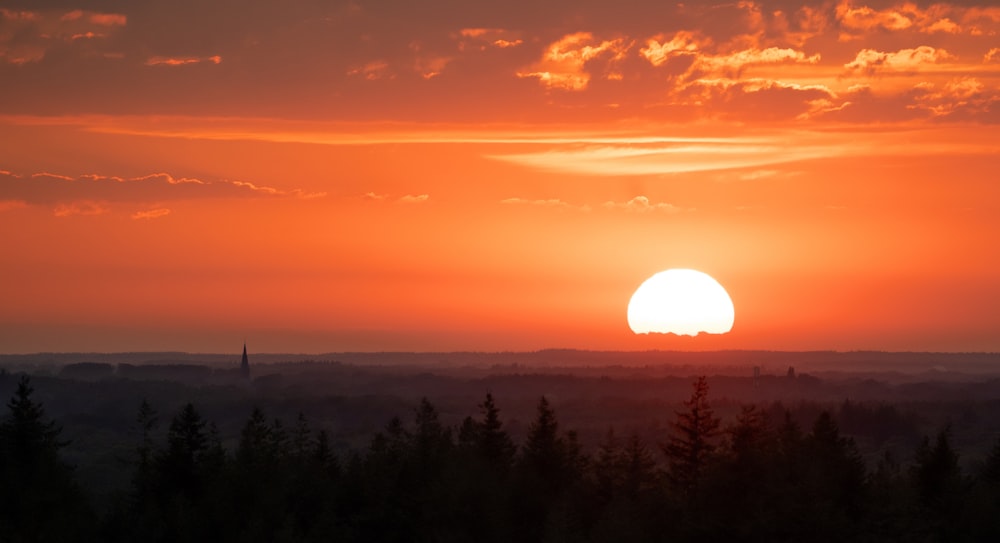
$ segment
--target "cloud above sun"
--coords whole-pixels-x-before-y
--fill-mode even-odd
[[[126,177],[91,174],[72,176],[43,172],[23,175],[0,169],[0,203],[0,210],[30,207],[48,207],[58,217],[103,215],[111,212],[114,207],[144,205],[153,207],[132,212],[131,217],[135,219],[150,219],[164,217],[172,211],[168,208],[154,205],[159,203],[214,199],[225,200],[255,198],[310,198],[323,197],[324,193],[312,193],[296,189],[284,190],[243,181],[221,180],[210,181],[189,177],[176,177],[167,173],[155,173],[137,177]]]
[[[535,2],[512,0],[499,16],[478,3],[459,2],[432,14],[415,6],[348,2],[306,3],[291,11],[271,2],[250,0],[246,16],[234,20],[223,2],[205,2],[196,15],[167,0],[120,4],[117,10],[83,7],[68,9],[58,2],[38,2],[22,8],[0,7],[0,112],[45,115],[70,113],[219,115],[229,117],[256,115],[332,119],[497,122],[517,117],[565,122],[634,118],[679,122],[710,119],[743,122],[863,121],[886,122],[856,89],[863,83],[888,111],[914,111],[906,120],[995,122],[1000,74],[996,42],[1000,31],[1000,9],[985,0],[959,3],[851,0],[806,2],[748,1],[727,4],[622,2],[612,10],[603,5],[554,0],[540,9]],[[980,85],[974,108],[943,94],[971,78]],[[73,81],[74,93],[41,82],[54,80]],[[927,107],[927,86],[935,88],[934,106]]]

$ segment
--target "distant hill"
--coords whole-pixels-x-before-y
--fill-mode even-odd
[[[784,375],[791,367],[797,372],[863,374],[885,378],[893,375],[934,373],[942,381],[955,374],[1000,375],[1000,353],[944,353],[856,351],[851,352],[817,351],[798,352],[782,351],[724,351],[702,352],[662,351],[623,352],[552,349],[529,352],[349,352],[314,354],[272,353],[250,353],[250,367],[275,366],[268,371],[280,371],[280,364],[308,361],[335,362],[360,366],[395,367],[408,370],[425,369],[439,372],[508,373],[531,372],[570,372],[580,374],[592,373],[603,368],[642,369],[644,374],[669,375],[689,375],[699,373],[710,373],[745,376],[758,366],[762,374]],[[0,367],[9,371],[26,371],[30,373],[57,373],[68,366],[92,373],[105,365],[205,366],[215,369],[230,369],[239,365],[240,352],[229,353],[148,352],[106,353],[45,353],[0,355]]]

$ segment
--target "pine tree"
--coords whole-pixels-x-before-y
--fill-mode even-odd
[[[499,417],[499,411],[491,394],[487,393],[484,402],[478,406],[482,415],[482,421],[475,425],[476,447],[479,454],[494,468],[504,470],[508,468],[514,456],[516,449],[509,435],[503,428],[503,424]]]
[[[275,442],[272,427],[268,423],[264,414],[259,408],[254,407],[249,419],[242,429],[240,438],[236,453],[236,459],[240,466],[240,469],[246,471],[246,475],[251,475],[255,472],[265,469],[273,469],[272,463],[276,457]]]
[[[825,540],[832,541],[851,539],[855,536],[865,500],[865,465],[853,439],[841,436],[838,426],[829,411],[823,411],[815,421],[811,432],[806,438],[804,444],[806,454],[803,487],[806,494],[801,498],[811,503],[810,512],[813,517],[813,525],[821,528]]]
[[[209,449],[209,436],[206,432],[207,423],[201,416],[191,403],[187,403],[172,420],[168,429],[166,446],[157,459],[160,483],[164,498],[170,499],[171,494],[191,499],[200,494],[202,485],[202,461]]]
[[[676,412],[676,419],[673,424],[674,433],[663,448],[668,459],[670,480],[686,499],[691,500],[695,498],[704,469],[715,451],[715,439],[718,435],[721,422],[715,415],[707,400],[708,388],[707,379],[702,375],[694,382],[692,396],[683,404],[687,410]]]
[[[997,438],[987,457],[984,462],[981,472],[981,479],[988,484],[992,485],[1000,490],[1000,438]]]
[[[652,487],[654,482],[656,462],[652,453],[637,433],[633,432],[626,441],[620,455],[620,461],[623,476],[622,489],[626,497],[634,501],[639,499],[645,491]]]
[[[133,484],[136,500],[143,501],[149,499],[152,491],[154,472],[154,444],[152,434],[158,423],[157,414],[147,400],[143,399],[140,405],[136,420],[136,424],[141,435],[136,450],[136,457],[137,461],[136,470],[133,476]]]
[[[945,427],[937,435],[932,446],[929,437],[924,438],[916,454],[915,463],[909,472],[919,500],[919,519],[926,524],[925,530],[936,535],[938,541],[961,540],[961,530],[968,527],[960,524],[960,517],[966,505],[966,493],[957,453],[952,447],[950,441],[950,427]]]
[[[422,398],[415,415],[415,431],[412,437],[414,441],[414,449],[418,462],[422,469],[439,468],[452,446],[451,432],[440,423],[437,411],[427,398]]]
[[[596,479],[598,497],[605,503],[611,502],[615,497],[621,484],[621,451],[613,427],[609,427],[604,440],[599,447],[594,464],[594,474]]]
[[[69,443],[58,440],[62,429],[53,421],[47,420],[42,405],[33,401],[31,397],[34,391],[27,376],[22,376],[18,384],[16,392],[8,403],[9,416],[0,426],[0,439],[5,446],[6,460],[22,467],[34,465],[39,462],[55,459],[60,449]]]
[[[59,450],[69,443],[60,440],[61,427],[46,416],[43,406],[32,399],[33,389],[27,376],[21,376],[14,395],[7,405],[9,412],[0,424],[0,531],[0,536],[10,541],[69,541],[86,540],[93,536],[94,519],[85,498],[73,478],[72,469],[59,459]]]
[[[538,403],[536,420],[530,425],[527,438],[522,450],[521,461],[522,466],[546,482],[552,491],[559,486],[565,469],[565,442],[559,435],[558,430],[559,426],[554,412],[547,399],[543,396]]]

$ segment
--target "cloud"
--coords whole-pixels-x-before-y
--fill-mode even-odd
[[[662,34],[646,40],[646,46],[640,49],[639,54],[654,66],[661,66],[673,57],[694,55],[697,51],[710,44],[711,40],[701,37],[690,31],[678,31],[667,41]]]
[[[0,212],[16,209],[26,208],[28,205],[26,201],[20,200],[0,200]]]
[[[996,31],[995,25],[1000,22],[1000,8],[992,7],[964,6],[946,3],[934,3],[923,7],[911,2],[904,2],[881,9],[875,9],[866,5],[856,6],[851,0],[841,0],[834,10],[842,31],[841,40],[859,39],[864,35],[875,31],[904,32],[962,34],[973,36],[992,34]]]
[[[695,107],[702,111],[702,117],[742,121],[755,120],[759,121],[774,120],[807,119],[837,101],[837,95],[824,85],[805,85],[760,78],[736,80],[727,78],[711,79],[702,78],[677,91],[673,97],[674,105],[689,108]]]
[[[401,204],[419,204],[428,202],[430,198],[429,194],[408,194],[395,198],[388,194],[380,194],[373,192],[368,192],[362,195],[363,199],[374,202],[389,202]]]
[[[131,218],[135,220],[153,219],[165,217],[171,213],[171,210],[167,208],[159,208],[142,211],[138,211],[132,214]]]
[[[746,172],[742,172],[737,175],[738,179],[744,181],[751,181],[773,177],[782,173],[778,170],[753,170]]]
[[[87,11],[78,9],[66,12],[58,10],[15,10],[0,8],[0,63],[22,65],[40,62],[53,50],[62,49],[76,54],[104,56],[116,52],[106,49],[111,45],[104,39],[111,37],[117,30],[126,26],[128,17],[124,14]]]
[[[942,85],[926,85],[921,88],[924,92],[914,94],[912,107],[924,110],[934,119],[958,121],[981,120],[995,123],[999,121],[1000,92],[995,88],[989,87],[977,78],[967,76],[953,79]]]
[[[557,209],[560,210],[590,212],[590,207],[586,205],[575,205],[556,198],[550,199],[526,199],[514,197],[505,199],[500,201],[501,205],[516,206],[522,206]]]
[[[357,66],[348,70],[346,75],[352,77],[359,77],[371,81],[388,78],[390,79],[394,77],[388,70],[389,66],[388,63],[382,60],[374,60],[360,66]]]
[[[208,181],[194,178],[176,177],[166,173],[157,173],[131,178],[90,174],[73,177],[45,172],[22,176],[7,172],[0,172],[0,200],[25,201],[28,205],[61,206],[60,216],[72,214],[91,214],[98,204],[157,202],[220,198],[224,199],[243,198],[305,198],[316,197],[321,194],[307,193],[299,189],[288,190],[258,185],[249,182],[224,180]]]
[[[942,33],[957,34],[962,31],[961,27],[948,18],[943,18],[925,27],[921,28],[921,32],[930,34],[937,33]]]
[[[169,66],[173,67],[204,63],[219,64],[222,62],[222,57],[217,54],[212,56],[196,57],[192,56],[180,57],[154,56],[147,59],[145,63],[146,66]]]
[[[881,72],[899,72],[910,73],[918,71],[928,65],[935,64],[942,61],[956,58],[944,49],[938,49],[928,46],[920,46],[912,49],[903,49],[897,52],[881,52],[871,49],[864,49],[857,54],[854,60],[844,65],[847,71],[853,73],[859,73],[870,76]]]
[[[660,202],[651,202],[648,197],[640,195],[624,202],[606,201],[599,208],[610,211],[621,211],[640,214],[649,213],[677,213],[683,209],[668,203]],[[542,208],[564,211],[591,212],[592,208],[588,204],[576,205],[557,198],[547,199],[526,199],[514,197],[499,201],[503,205]]]
[[[464,52],[474,50],[484,51],[491,48],[507,49],[523,45],[524,41],[521,37],[520,33],[504,29],[496,28],[465,28],[460,30],[456,38],[458,42],[458,48],[460,52]]]
[[[424,79],[430,79],[436,77],[441,74],[447,65],[453,60],[451,57],[437,56],[421,56],[416,57],[414,64],[414,71]]]
[[[818,117],[851,122],[901,122],[917,120],[976,122],[991,124],[1000,123],[1000,90],[988,86],[978,79],[966,76],[952,79],[943,83],[922,82],[899,92],[877,93],[869,86],[856,86],[843,95],[844,103],[837,108],[833,108]]]
[[[110,209],[107,205],[101,202],[85,200],[56,205],[53,214],[57,217],[67,217],[75,215],[94,216],[108,213]]]
[[[801,64],[817,64],[821,58],[819,54],[808,56],[803,52],[788,48],[771,47],[766,49],[747,49],[723,55],[707,56],[699,56],[693,69],[716,73],[726,73],[739,75],[746,67],[756,65],[790,63]]]
[[[914,25],[914,20],[919,12],[919,8],[912,4],[907,4],[882,10],[878,10],[865,6],[855,7],[850,0],[841,0],[835,10],[836,16],[842,27],[854,31],[865,31],[879,28],[887,30],[901,30],[909,28]]]
[[[625,142],[603,145],[556,144],[535,152],[495,155],[488,157],[534,169],[588,176],[647,176],[744,168],[758,168],[768,165],[837,155],[840,151],[834,144],[812,145],[805,141],[788,142],[774,138],[676,141],[670,142],[647,142],[640,140],[631,144]]]
[[[88,18],[93,23],[104,26],[125,26],[127,23],[127,16],[123,14],[105,13],[90,13]]]
[[[681,74],[688,79],[714,77],[740,78],[745,69],[752,66],[783,64],[818,64],[822,58],[820,54],[807,55],[802,51],[790,48],[772,47],[762,48],[755,46],[724,52],[711,53],[705,50],[714,46],[711,40],[689,31],[679,31],[668,40],[661,35],[647,40],[646,46],[640,49],[639,54],[656,68],[671,63],[683,69]]]
[[[545,51],[541,60],[530,66],[523,72],[518,72],[517,76],[523,78],[536,78],[545,88],[578,91],[586,89],[594,72],[603,77],[614,76],[619,73],[613,67],[624,58],[631,46],[622,39],[605,40],[598,43],[590,32],[579,32],[566,35],[549,45]],[[603,68],[596,65],[598,60],[604,60]]]
[[[605,202],[602,206],[606,209],[617,209],[626,211],[632,213],[649,213],[654,212],[671,213],[679,213],[682,209],[669,203],[661,202],[655,203],[650,201],[648,197],[640,195],[622,203],[611,201]]]
[[[1000,62],[1000,48],[992,48],[985,54],[983,60],[985,63]]]

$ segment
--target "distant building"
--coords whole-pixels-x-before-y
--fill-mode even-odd
[[[250,378],[250,369],[248,359],[246,344],[244,343],[243,351],[240,369],[241,376],[248,381]]]
[[[793,379],[797,376],[796,375],[795,370],[793,366],[789,366],[789,367],[786,374],[788,378]]]
[[[761,369],[760,366],[754,366],[753,369],[753,385],[755,388],[759,386],[759,382],[760,374]]]

